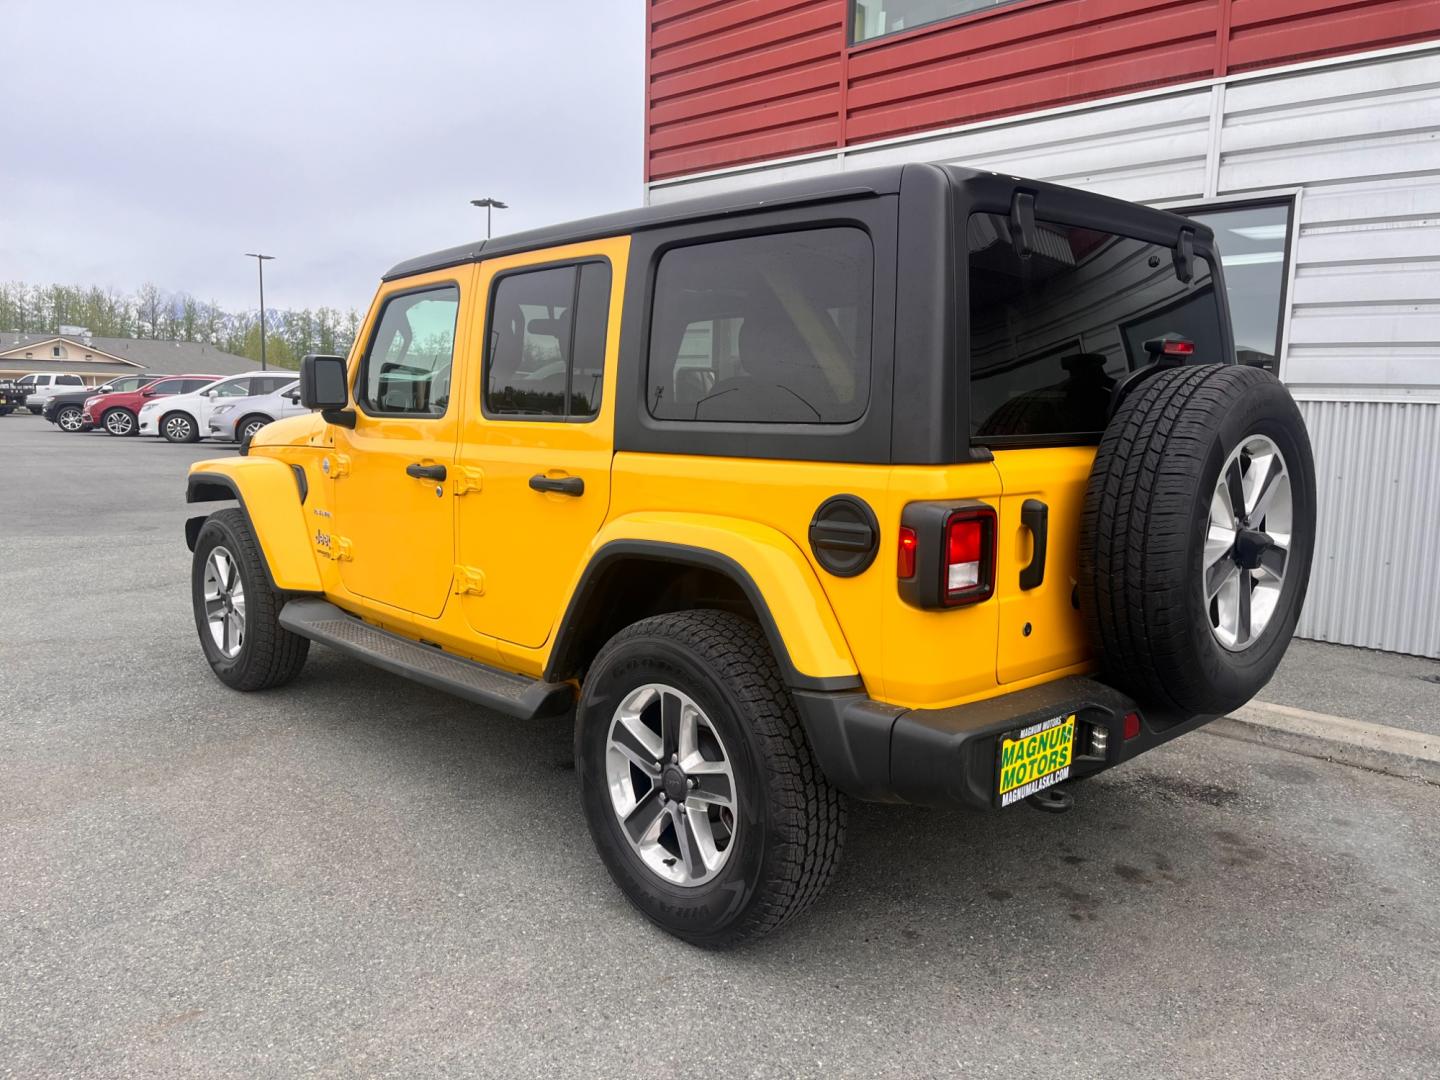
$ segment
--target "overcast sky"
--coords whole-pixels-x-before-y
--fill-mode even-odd
[[[130,292],[145,280],[235,309],[256,306],[253,250],[277,256],[266,268],[266,305],[365,307],[382,272],[399,259],[484,236],[484,211],[468,206],[469,199],[492,194],[514,207],[496,214],[496,235],[641,203],[643,6],[638,0],[289,0],[180,0],[0,0],[0,279],[115,287]]]

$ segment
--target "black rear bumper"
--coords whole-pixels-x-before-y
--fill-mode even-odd
[[[996,806],[997,741],[1002,734],[1057,716],[1075,714],[1077,727],[1070,779],[1080,779],[1123,762],[1211,720],[1214,716],[1175,716],[1145,710],[1131,698],[1091,677],[1069,677],[974,703],[942,709],[906,709],[874,701],[861,693],[793,692],[817,760],[832,784],[853,797],[873,801],[899,801],[928,805],[962,805],[981,809]],[[1131,712],[1140,716],[1140,734],[1124,739],[1125,716]],[[1106,731],[1104,755],[1092,754],[1092,733],[1097,727]]]

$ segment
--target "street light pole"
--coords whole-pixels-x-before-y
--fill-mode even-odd
[[[257,259],[257,265],[259,272],[260,324],[260,338],[261,364],[262,370],[267,370],[266,357],[266,334],[263,277],[263,262],[275,258],[268,255],[256,253],[246,253],[247,257],[253,257]]]
[[[471,205],[485,208],[487,212],[487,227],[486,240],[491,239],[491,217],[492,209],[508,209],[507,204],[497,199],[487,197],[485,198],[471,200]]]

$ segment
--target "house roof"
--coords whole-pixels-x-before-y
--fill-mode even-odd
[[[190,373],[224,375],[259,369],[258,362],[220,350],[210,344],[142,339],[96,337],[83,338],[49,333],[22,333],[0,330],[0,358],[11,364],[24,360],[23,352],[32,348],[37,354],[27,362],[40,365],[37,370],[83,369],[92,363],[96,371],[132,365],[164,372],[183,371]],[[57,342],[69,346],[72,355],[63,361],[49,356],[50,347]],[[87,352],[95,358],[90,361],[83,359]],[[5,355],[19,350],[20,356]]]

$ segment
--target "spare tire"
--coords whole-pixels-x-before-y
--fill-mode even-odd
[[[1303,419],[1287,390],[1269,373],[1252,367],[1205,365],[1164,370],[1148,378],[1121,403],[1103,435],[1086,489],[1079,556],[1080,607],[1105,680],[1145,704],[1182,715],[1219,714],[1245,703],[1270,680],[1292,637],[1308,585],[1315,527],[1315,469]]]

